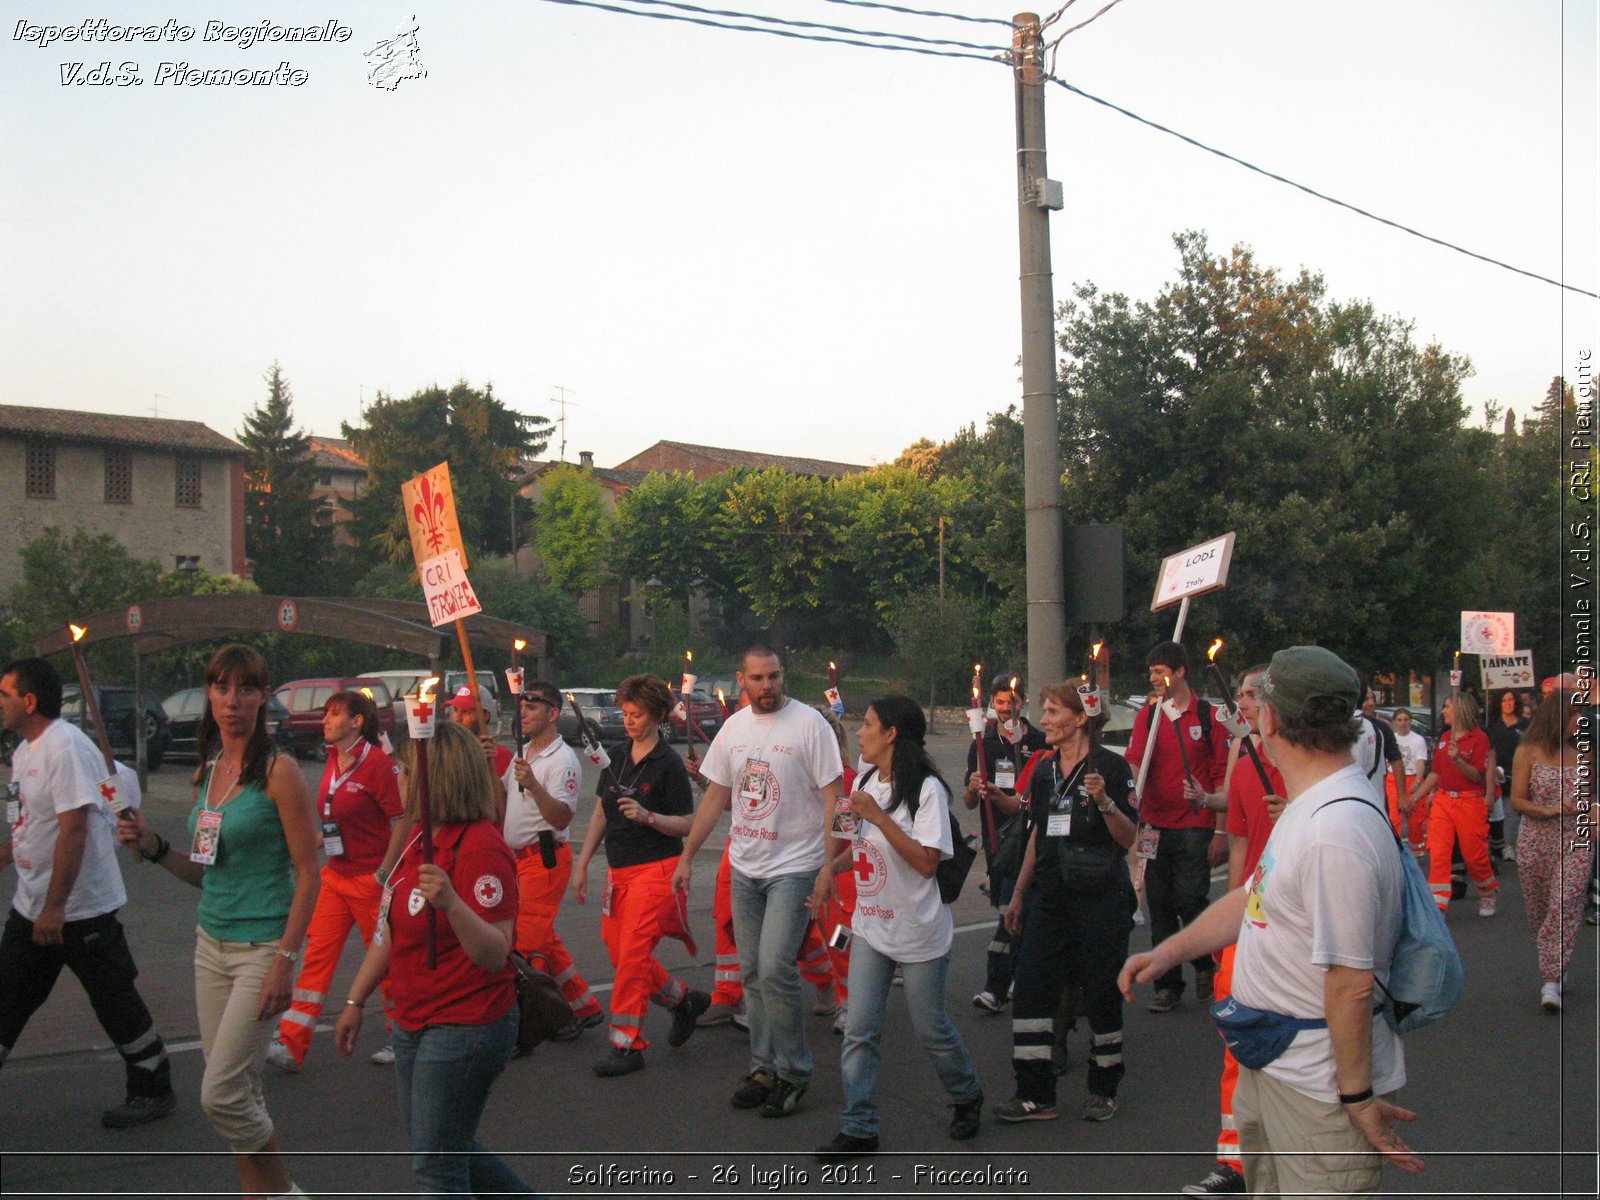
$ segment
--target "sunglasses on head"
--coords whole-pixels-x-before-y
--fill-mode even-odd
[[[529,694],[525,694],[520,697],[520,702],[524,705],[530,706],[542,704],[558,709],[559,705],[545,697]]]

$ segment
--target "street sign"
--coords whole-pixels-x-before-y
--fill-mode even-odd
[[[1480,658],[1483,686],[1486,692],[1492,689],[1517,688],[1531,688],[1535,678],[1531,650],[1517,650],[1508,655],[1486,655]]]

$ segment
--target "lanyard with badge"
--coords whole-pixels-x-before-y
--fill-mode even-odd
[[[329,786],[324,794],[321,827],[324,850],[329,857],[343,857],[345,850],[340,826],[332,817],[333,796],[349,781],[360,768],[372,747],[371,743],[362,738],[360,755],[350,769],[341,775],[330,771]],[[338,751],[334,750],[333,766],[336,771]]]
[[[1051,802],[1045,832],[1047,837],[1062,838],[1070,836],[1074,806],[1074,792],[1082,778],[1088,761],[1086,755],[1076,766],[1064,784],[1060,776],[1058,760],[1052,762],[1053,785]]]
[[[210,802],[211,787],[218,760],[214,760],[208,770],[201,809],[197,816],[194,834],[189,855],[191,862],[205,866],[214,865],[217,860],[223,814],[220,807],[213,807]]]
[[[12,781],[6,785],[5,792],[6,799],[5,810],[7,824],[14,827],[21,823],[20,782]]]
[[[421,836],[419,830],[407,844],[396,861],[396,866],[389,878],[382,883],[380,903],[372,938],[373,944],[382,945],[386,940],[386,931],[399,868],[411,846],[416,844]]]

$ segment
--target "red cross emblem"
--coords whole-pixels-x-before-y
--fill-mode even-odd
[[[99,787],[100,792],[109,805],[116,796],[116,788],[108,782],[102,782]]]
[[[429,720],[433,712],[433,705],[430,703],[420,703],[413,708],[418,721],[425,721]]]
[[[865,884],[872,884],[877,869],[863,847],[858,846],[854,863],[855,872],[860,883]]]

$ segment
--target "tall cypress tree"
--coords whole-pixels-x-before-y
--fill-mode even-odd
[[[315,594],[331,550],[331,526],[319,525],[317,517],[323,502],[311,494],[317,477],[308,434],[294,428],[291,389],[276,360],[263,378],[269,390],[266,399],[245,417],[238,439],[246,448],[246,553],[255,563],[254,579],[264,594]]]

